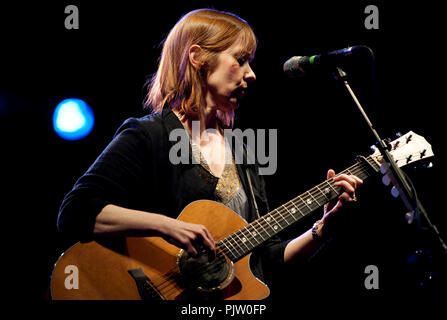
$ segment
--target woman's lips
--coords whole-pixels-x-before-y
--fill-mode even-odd
[[[239,98],[243,98],[246,94],[246,88],[239,88],[235,90],[235,96],[237,96]]]

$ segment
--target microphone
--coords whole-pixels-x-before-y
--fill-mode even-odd
[[[357,51],[361,49],[366,49],[371,50],[365,46],[353,46],[346,48],[337,50],[322,54],[310,56],[296,56],[292,57],[285,62],[283,66],[283,69],[286,74],[291,77],[302,77],[311,72],[322,68],[329,67],[335,67],[343,60],[347,57],[351,56],[353,52]]]

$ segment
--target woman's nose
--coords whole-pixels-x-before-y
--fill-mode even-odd
[[[252,82],[256,80],[256,76],[254,72],[249,64],[247,64],[247,69],[244,75],[244,79],[248,82]]]

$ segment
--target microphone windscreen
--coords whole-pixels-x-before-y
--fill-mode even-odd
[[[309,57],[305,56],[294,56],[289,59],[284,63],[283,68],[284,72],[289,76],[291,77],[302,76],[306,73],[306,67],[309,63]]]

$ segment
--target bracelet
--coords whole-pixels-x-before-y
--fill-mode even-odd
[[[314,240],[321,241],[323,240],[323,237],[318,234],[316,230],[317,229],[317,225],[321,223],[321,220],[316,221],[313,225],[313,226],[311,230],[312,236]]]

